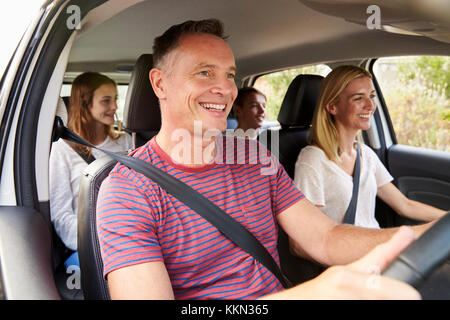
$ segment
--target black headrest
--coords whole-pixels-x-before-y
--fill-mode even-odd
[[[127,92],[124,110],[124,128],[128,131],[132,132],[149,131],[158,131],[161,126],[161,116],[160,112],[159,101],[152,88],[149,78],[149,72],[153,65],[152,54],[142,54],[137,60],[131,76],[131,78]]]
[[[282,127],[310,127],[319,93],[320,87],[323,77],[319,75],[300,74],[291,83],[286,93],[278,116],[278,120]]]

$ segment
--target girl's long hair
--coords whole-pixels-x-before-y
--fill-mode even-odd
[[[86,72],[76,77],[72,84],[71,93],[68,111],[68,128],[90,142],[92,142],[96,140],[95,132],[92,128],[95,121],[92,116],[90,111],[93,101],[94,91],[103,85],[108,84],[116,85],[115,81],[99,73],[93,72]],[[104,125],[105,133],[113,139],[117,139],[119,135],[115,131],[113,125]],[[73,143],[69,143],[77,152],[81,152],[90,156],[90,148]]]

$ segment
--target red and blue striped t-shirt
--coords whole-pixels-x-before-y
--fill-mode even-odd
[[[207,221],[149,179],[119,163],[112,171],[101,187],[97,204],[97,227],[104,265],[104,276],[119,268],[152,261],[164,261],[176,299],[254,299],[281,290],[282,286],[274,275],[248,254],[234,244]],[[253,233],[279,263],[277,248],[277,226],[274,217],[304,197],[274,157],[257,160],[261,145],[256,141],[237,138],[224,137],[218,153],[214,163],[194,168],[177,164],[159,147],[154,138],[133,152],[133,156],[144,160],[169,173],[201,193]]]

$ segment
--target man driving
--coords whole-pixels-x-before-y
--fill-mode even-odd
[[[105,274],[112,299],[342,299],[346,298],[397,299],[420,298],[419,294],[410,286],[399,281],[373,274],[373,270],[381,271],[416,237],[426,230],[427,225],[408,228],[376,230],[336,224],[308,201],[296,187],[275,158],[270,156],[271,163],[260,161],[238,161],[240,152],[244,152],[243,159],[252,159],[252,148],[234,149],[234,161],[222,161],[236,138],[220,135],[226,128],[228,114],[237,95],[235,80],[236,68],[233,53],[225,41],[221,22],[214,19],[196,21],[188,21],[170,28],[155,40],[153,50],[154,67],[149,74],[152,87],[160,102],[162,125],[158,134],[143,146],[135,150],[131,155],[155,165],[198,191],[254,234],[278,263],[277,240],[277,227],[282,228],[304,255],[325,265],[341,265],[330,268],[315,279],[285,290],[277,278],[258,261],[232,242],[207,221],[151,180],[121,164],[115,167],[101,186],[97,206],[97,223]],[[379,280],[376,289],[366,284],[374,275]],[[259,145],[257,141],[245,140],[250,144]]]

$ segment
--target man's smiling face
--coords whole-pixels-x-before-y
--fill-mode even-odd
[[[231,50],[223,40],[215,36],[207,34],[190,34],[181,37],[176,48],[169,53],[163,64],[164,73],[163,78],[164,87],[167,94],[160,98],[161,103],[164,107],[163,123],[167,122],[189,131],[193,134],[194,121],[201,121],[203,132],[214,129],[224,131],[227,125],[227,116],[237,95],[237,90],[234,80],[236,70],[234,58]]]

